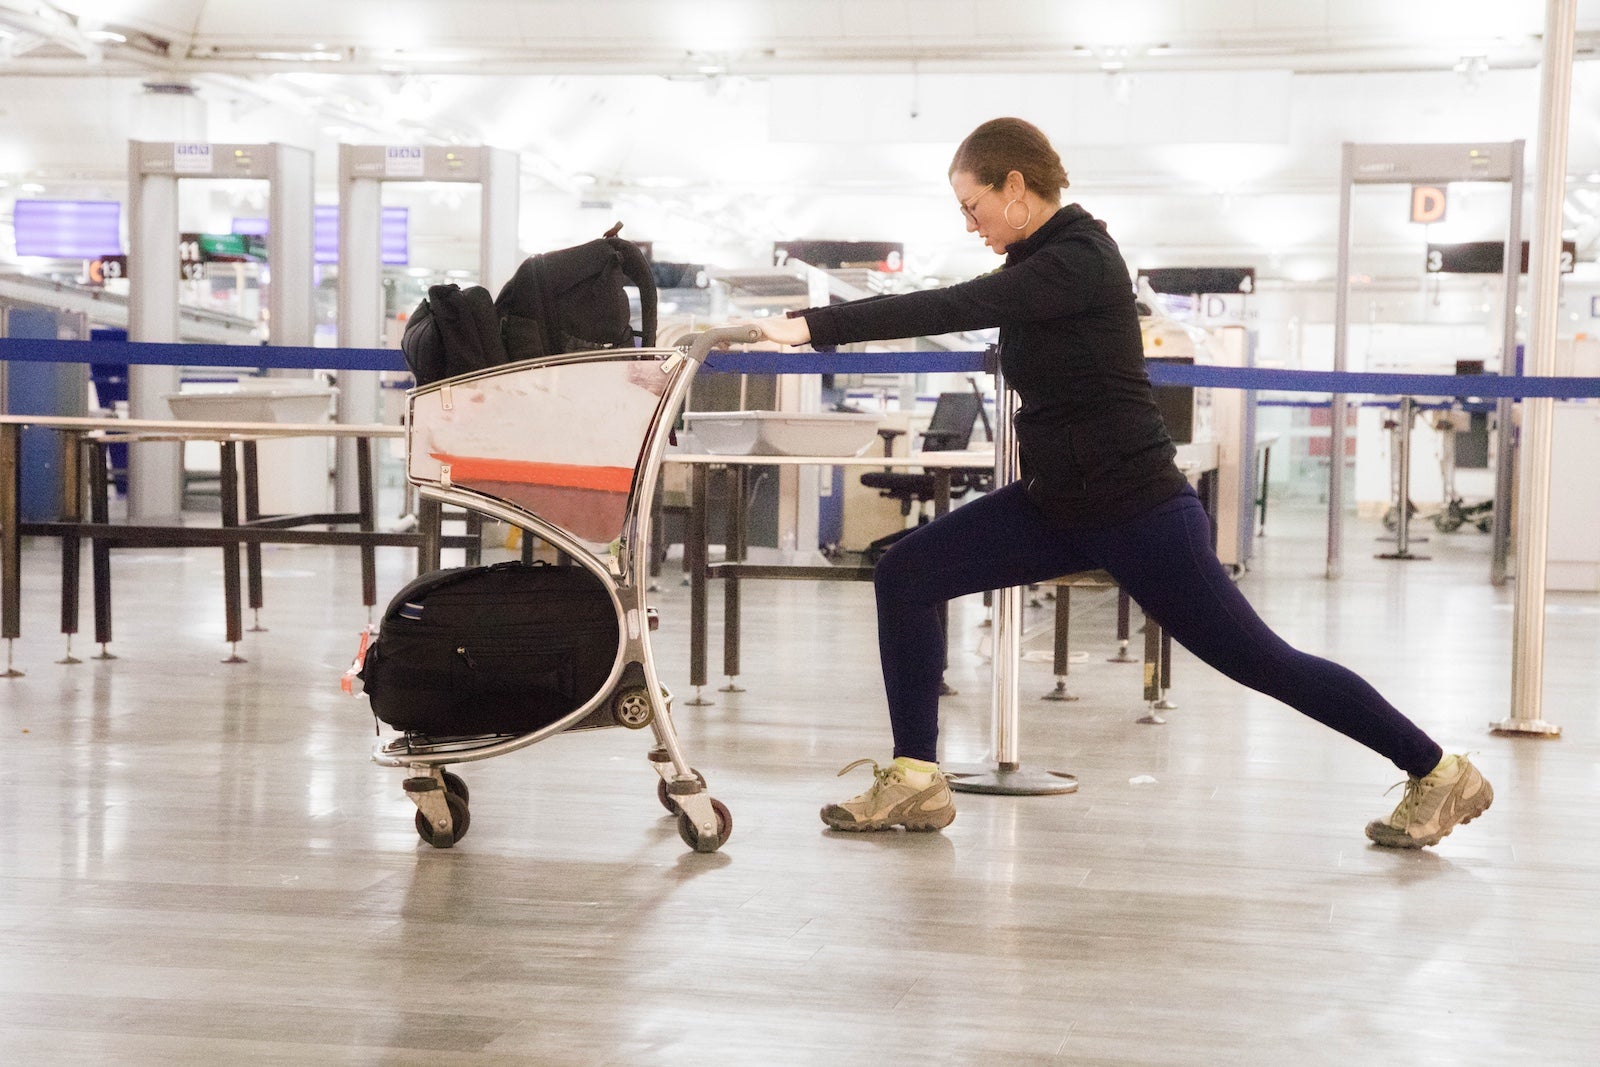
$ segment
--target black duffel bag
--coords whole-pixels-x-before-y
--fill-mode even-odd
[[[399,730],[436,737],[531,732],[555,722],[598,695],[613,666],[621,641],[620,623],[610,595],[601,581],[584,567],[514,563],[447,569],[421,575],[396,594],[381,619],[377,641],[368,649],[360,675],[377,719]]]

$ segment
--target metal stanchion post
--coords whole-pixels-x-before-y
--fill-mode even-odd
[[[1061,772],[1037,772],[1022,770],[1018,734],[1018,675],[1020,667],[1021,588],[1011,587],[995,591],[994,601],[992,730],[992,761],[969,767],[945,767],[951,790],[1002,795],[1041,795],[1074,793],[1079,786],[1075,776]],[[1015,479],[1017,471],[1017,455],[1012,422],[1017,402],[1014,394],[1007,390],[1001,373],[995,372],[998,411],[995,434],[995,486],[1000,487]]]
[[[1495,733],[1558,737],[1562,728],[1542,716],[1551,455],[1554,400],[1529,397],[1524,399],[1517,540],[1516,596],[1514,601],[1511,715],[1489,724]],[[1577,0],[1548,0],[1541,77],[1539,190],[1536,195],[1536,226],[1531,245],[1533,311],[1529,319],[1530,344],[1526,370],[1529,376],[1549,377],[1554,375],[1556,337],[1559,311],[1559,259],[1565,199],[1566,164]],[[1496,499],[1496,510],[1511,503]]]
[[[1395,450],[1398,467],[1398,500],[1396,504],[1396,550],[1391,553],[1381,553],[1375,558],[1401,560],[1425,560],[1430,557],[1417,555],[1409,552],[1410,499],[1410,452],[1411,432],[1415,417],[1414,400],[1408,396],[1400,399]]]

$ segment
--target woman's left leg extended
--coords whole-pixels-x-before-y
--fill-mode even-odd
[[[946,640],[939,613],[940,604],[961,595],[1039,581],[1097,566],[1073,533],[1051,528],[1017,482],[967,503],[900,540],[877,564],[874,580],[877,603],[879,646],[896,755],[932,762],[937,760],[938,702]]]
[[[1183,646],[1228,677],[1280,701],[1387,757],[1410,776],[1426,776],[1444,755],[1438,745],[1359,676],[1338,664],[1293,648],[1266,625],[1226,573],[1211,547],[1211,526],[1197,498],[1186,493],[1127,524],[1095,533],[1107,568],[1129,594]]]

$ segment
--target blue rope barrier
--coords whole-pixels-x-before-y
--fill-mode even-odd
[[[1247,390],[1355,395],[1494,398],[1600,398],[1600,378],[1340,372],[1225,367],[1151,362],[1147,369],[1155,384]],[[376,371],[406,371],[403,355],[396,350],[96,341],[64,341],[0,338],[0,359],[26,361]],[[912,373],[979,373],[988,369],[985,352],[803,353],[754,350],[711,353],[705,370],[715,373],[793,374]]]
[[[753,350],[734,352],[712,352],[703,365],[708,372],[780,374],[841,374],[864,373],[882,374],[951,372],[980,373],[988,370],[985,352],[928,351],[924,352],[863,353],[802,353]]]
[[[292,369],[324,369],[380,371],[407,371],[403,356],[398,350],[325,348],[294,346],[234,345],[104,341],[66,341],[0,337],[0,359],[39,362],[94,363]]]
[[[1202,386],[1217,388],[1376,395],[1499,398],[1573,398],[1600,397],[1600,378],[1586,377],[1550,378],[1519,376],[1418,374],[1363,372],[1331,372],[1150,363],[1148,369],[1152,381],[1158,384]]]
[[[1600,377],[1549,378],[1360,372],[1334,372],[1226,367],[1150,362],[1146,368],[1154,384],[1251,390],[1393,396],[1479,397],[1546,397],[1565,398],[1600,397]],[[864,373],[972,372],[985,370],[984,352],[907,352],[872,354],[823,354],[747,351],[711,354],[705,369],[724,373],[829,374]]]

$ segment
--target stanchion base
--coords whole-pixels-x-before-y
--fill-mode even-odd
[[[718,692],[729,693],[742,693],[746,691],[744,688],[739,686],[730,680],[728,684],[719,688]]]
[[[1039,698],[1046,701],[1061,702],[1070,702],[1080,700],[1079,696],[1072,694],[1066,689],[1065,682],[1057,682],[1056,688]]]
[[[69,654],[62,659],[55,661],[58,665],[70,665],[82,663],[82,660]]]
[[[100,653],[92,657],[97,660],[114,660],[119,657],[111,653],[103,646]]]
[[[960,694],[941,679],[939,694],[942,696],[953,696]]]
[[[684,701],[684,705],[697,707],[712,706],[715,702],[704,697],[699,687],[696,687],[695,697],[692,699]]]
[[[1562,726],[1540,719],[1521,719],[1509,718],[1488,724],[1492,732],[1499,733],[1549,737],[1560,737]]]
[[[25,672],[12,668],[8,668],[0,677],[13,678],[26,677]]]
[[[1424,561],[1432,558],[1426,555],[1419,555],[1408,553],[1400,553],[1391,553],[1375,554],[1375,558],[1379,559],[1407,561],[1413,560]]]
[[[1048,771],[1039,772],[1020,769],[1004,769],[997,766],[972,765],[950,768],[941,768],[952,791],[996,795],[1022,796],[1033,795],[1062,795],[1076,792],[1079,785],[1076,776],[1064,772]]]

